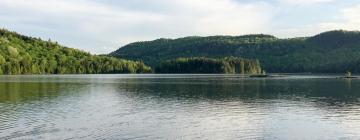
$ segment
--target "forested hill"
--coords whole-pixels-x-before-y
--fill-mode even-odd
[[[150,72],[151,70],[149,67],[140,62],[124,60],[111,57],[91,55],[91,54],[78,50],[64,47],[55,42],[47,41],[18,34],[4,29],[0,29],[0,74],[84,74],[107,73],[135,73]]]
[[[127,45],[110,54],[112,56],[134,60],[141,60],[152,66],[157,66],[162,60],[174,59],[182,57],[227,57],[231,56],[252,59],[258,59],[265,70],[271,72],[331,72],[342,73],[346,71],[360,72],[360,32],[338,30],[321,33],[312,37],[308,37],[285,39],[280,39],[270,35],[262,35],[228,36],[194,37],[188,37],[176,39],[160,39],[152,41],[138,42]]]

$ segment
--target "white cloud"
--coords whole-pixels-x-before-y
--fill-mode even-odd
[[[161,37],[179,37],[191,35],[215,35],[222,34],[235,35],[260,32],[265,31],[267,26],[270,22],[275,13],[272,6],[263,2],[241,3],[234,0],[199,0],[195,1],[191,0],[163,0],[141,1],[143,8],[139,8],[133,9],[120,4],[116,5],[107,4],[88,0],[19,0],[0,0],[0,20],[13,26],[19,25],[23,28],[31,28],[33,32],[40,28],[44,31],[52,32],[53,39],[68,44],[81,44],[79,45],[70,47],[76,47],[96,53],[106,53],[115,49],[121,45],[135,41],[153,39]],[[153,9],[144,7],[151,5],[159,8]],[[106,44],[109,50],[103,50],[104,46],[99,44]],[[60,31],[64,35],[57,37]]]
[[[300,5],[307,5],[314,4],[323,3],[332,2],[336,0],[277,0],[280,2],[287,3],[285,4]]]
[[[265,3],[256,3],[244,4],[231,0],[201,0],[197,1],[189,0],[174,0],[172,5],[169,3],[168,7],[174,7],[175,11],[170,14],[165,14],[166,16],[163,22],[167,30],[171,32],[177,32],[181,35],[191,35],[193,34],[202,35],[229,34],[234,35],[242,34],[252,32],[258,32],[262,30],[265,24],[269,23],[274,14],[271,6]],[[178,27],[178,29],[172,31],[172,27]],[[170,36],[177,35],[175,34]]]
[[[39,35],[45,39],[50,37],[61,42],[65,42],[65,45],[76,44],[78,45],[69,47],[75,47],[95,53],[107,53],[113,50],[103,50],[105,44],[115,48],[120,45],[120,38],[114,38],[114,36],[126,36],[126,34],[122,34],[122,30],[129,28],[139,23],[145,23],[158,22],[158,20],[162,19],[161,15],[154,14],[146,12],[126,10],[108,5],[84,0],[64,0],[60,1],[56,0],[33,0],[29,1],[25,0],[0,0],[0,19],[4,22],[6,22],[13,26],[24,28],[31,28],[32,32],[47,32]],[[52,33],[49,37],[42,34],[49,34]],[[35,33],[30,33],[30,35],[37,34]]]
[[[302,25],[298,27],[280,28],[276,28],[276,31],[271,31],[273,32],[277,35],[281,37],[288,38],[286,37],[312,36],[322,32],[333,30],[348,30],[352,31],[355,30],[359,31],[360,29],[360,5],[354,5],[356,6],[346,8],[341,10],[340,9],[338,14],[334,14],[332,19],[328,21],[318,22],[312,24],[308,24]]]
[[[328,29],[337,29],[354,30],[359,30],[360,28],[360,5],[356,5],[356,6],[348,8],[345,9],[341,11],[341,16],[340,21],[332,22],[325,22],[320,24],[320,27]]]

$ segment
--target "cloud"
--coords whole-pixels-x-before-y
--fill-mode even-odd
[[[126,34],[122,34],[122,31],[135,26],[140,23],[149,23],[156,22],[162,18],[161,15],[153,14],[148,12],[134,11],[121,9],[121,7],[113,7],[113,6],[85,0],[64,0],[60,1],[54,0],[34,0],[30,1],[22,0],[0,0],[0,19],[5,23],[9,23],[4,27],[15,27],[15,29],[26,28],[25,31],[30,32],[25,34],[38,35],[46,39],[50,37],[54,40],[57,40],[66,44],[64,45],[77,45],[69,47],[75,47],[95,53],[107,53],[111,50],[105,50],[102,48],[110,48],[105,46],[110,46],[114,48],[120,45],[120,38],[114,36],[126,36]]]
[[[299,27],[294,27],[277,29],[277,32],[273,31],[277,35],[281,37],[291,37],[308,36],[312,36],[319,33],[326,31],[335,30],[360,30],[360,5],[356,5],[354,6],[345,8],[341,10],[339,10],[338,14],[332,15],[333,17],[330,21],[317,22],[313,24],[308,24],[302,25]]]
[[[313,4],[326,3],[336,1],[334,0],[277,0],[280,2],[293,5],[309,5]]]
[[[161,28],[165,27],[170,32],[174,32],[176,33],[170,36],[185,35],[189,35],[193,34],[202,35],[228,34],[235,35],[259,31],[263,29],[264,25],[269,23],[273,14],[271,5],[264,3],[259,2],[255,3],[241,3],[231,0],[201,0],[197,1],[189,0],[174,0],[172,4],[168,4],[169,7],[173,7],[174,11],[169,14],[164,13],[165,16],[164,21],[161,22],[165,24]],[[172,28],[177,27],[179,28]]]
[[[320,24],[320,27],[328,29],[337,29],[354,30],[359,30],[360,28],[360,5],[358,5],[342,10],[341,13],[340,21],[332,22],[325,22]]]
[[[0,20],[8,24],[3,26],[10,26],[18,29],[20,26],[32,35],[39,35],[45,38],[44,34],[49,35],[55,40],[75,45],[69,47],[75,47],[95,53],[107,53],[117,48],[121,45],[135,41],[153,39],[161,37],[179,37],[191,35],[217,35],[221,34],[234,35],[259,32],[266,30],[265,26],[270,22],[274,12],[272,5],[262,2],[243,3],[233,0],[174,0],[170,1],[166,0],[154,0],[150,1],[142,0],[127,1],[126,3],[113,1],[114,4],[106,3],[98,1],[82,0],[0,0]],[[132,5],[138,5],[135,9]],[[103,48],[109,48],[105,51]],[[38,34],[33,32],[39,32]]]

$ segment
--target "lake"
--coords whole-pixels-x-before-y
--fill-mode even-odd
[[[259,79],[252,79],[239,75],[157,75],[153,74],[143,75],[128,75],[59,75],[19,76],[0,76],[0,139],[124,139],[285,139],[360,139],[360,79],[335,79],[336,75],[290,75],[286,77]]]

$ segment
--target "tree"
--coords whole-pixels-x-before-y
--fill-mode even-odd
[[[14,58],[18,56],[19,54],[16,48],[12,47],[13,46],[8,46],[8,52],[10,56],[10,57],[14,57]]]
[[[0,66],[4,64],[6,61],[4,57],[0,54]]]
[[[259,69],[261,69],[260,64],[255,60],[251,60],[233,57],[217,58],[219,59],[200,57],[196,57],[192,58],[180,58],[172,60],[168,60],[161,63],[155,70],[156,73],[228,73],[232,74],[236,73],[241,74],[258,74],[260,73]],[[247,67],[247,69],[246,70],[243,68]]]

